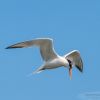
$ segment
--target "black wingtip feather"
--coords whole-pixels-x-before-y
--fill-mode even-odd
[[[76,65],[76,66],[79,70],[79,71],[83,73],[83,63],[82,59],[80,60],[82,65],[80,66],[82,67],[80,67]]]
[[[80,59],[80,63],[81,63],[81,65],[79,64],[79,65],[75,65],[78,68],[78,70],[83,73],[83,62],[82,59]],[[80,66],[79,65],[80,65]]]
[[[7,47],[4,49],[11,49],[11,47]]]
[[[76,65],[76,66],[80,72],[83,72],[83,65],[81,69],[80,67]]]
[[[20,47],[16,46],[18,47],[10,46],[5,48],[6,49],[12,49],[19,48],[23,48],[21,47]]]

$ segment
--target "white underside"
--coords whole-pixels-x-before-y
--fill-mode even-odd
[[[40,67],[35,71],[34,70],[33,74],[42,72],[43,70],[48,69],[52,69],[64,66],[65,67],[67,67],[69,65],[68,61],[64,58],[59,56],[59,57],[56,58],[52,60],[46,62]]]

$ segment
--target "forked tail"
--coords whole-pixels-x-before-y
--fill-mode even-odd
[[[38,74],[44,70],[41,66],[40,68],[39,68],[31,73],[26,76],[29,77],[35,74]]]

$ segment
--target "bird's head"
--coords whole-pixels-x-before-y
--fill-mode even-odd
[[[69,70],[69,74],[71,80],[72,77],[72,70],[73,66],[72,65],[72,61],[67,59],[67,60],[69,64],[68,68]]]

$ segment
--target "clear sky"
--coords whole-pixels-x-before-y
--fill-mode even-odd
[[[80,95],[89,92],[100,92],[100,78],[99,80],[100,74],[100,36],[100,0],[1,0],[0,3],[0,100],[83,100],[83,97]],[[43,72],[39,74],[34,75],[28,78],[27,75],[40,66],[43,62],[40,55],[38,48],[28,48],[8,50],[3,48],[15,43],[33,39],[37,38],[46,37],[53,38],[54,41],[55,49],[59,55],[63,55],[71,51],[71,50],[78,49],[81,53],[82,58],[84,63],[84,72],[80,73],[75,67],[73,70],[73,76],[71,81],[68,74],[68,70],[62,67],[57,69]]]

